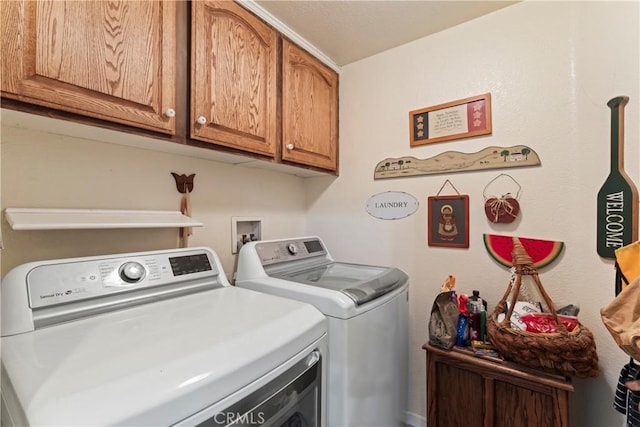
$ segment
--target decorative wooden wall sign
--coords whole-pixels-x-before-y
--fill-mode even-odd
[[[517,145],[509,147],[502,147],[492,146],[475,153],[464,153],[456,151],[448,151],[426,159],[418,159],[412,156],[407,156],[396,158],[388,158],[377,163],[374,173],[374,179],[384,179],[447,173],[532,166],[540,165],[541,161],[537,153],[529,147],[524,145]]]
[[[491,123],[491,93],[484,94],[409,112],[410,130],[410,143],[411,147],[431,143],[471,137],[480,135],[491,134],[492,130]]]
[[[624,141],[624,107],[630,99],[626,95],[611,99],[607,104],[611,110],[610,172],[608,176],[597,195],[597,254],[604,258],[615,258],[615,250],[638,240],[638,191],[633,182],[624,171],[623,145]]]

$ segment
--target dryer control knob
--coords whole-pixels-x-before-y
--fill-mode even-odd
[[[119,272],[120,276],[125,282],[130,283],[135,283],[139,282],[144,278],[146,271],[143,265],[137,262],[127,262],[121,266]]]

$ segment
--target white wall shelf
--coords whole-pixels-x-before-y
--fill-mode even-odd
[[[83,209],[49,209],[27,208],[6,208],[5,217],[13,230],[54,230],[77,229],[108,229],[153,228],[201,227],[203,224],[177,211],[131,210],[105,210]]]

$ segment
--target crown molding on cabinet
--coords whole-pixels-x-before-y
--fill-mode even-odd
[[[277,30],[290,39],[299,46],[303,48],[307,51],[339,74],[341,69],[341,67],[330,58],[307,41],[269,12],[259,5],[253,0],[240,0],[240,4],[263,19]]]

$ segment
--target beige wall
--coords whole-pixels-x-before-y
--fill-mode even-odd
[[[341,74],[340,112],[341,176],[334,181],[316,177],[309,182],[308,230],[323,237],[336,259],[398,266],[410,274],[411,348],[409,409],[416,423],[425,413],[425,356],[420,346],[427,341],[427,320],[431,305],[445,278],[451,273],[458,278],[458,291],[468,293],[477,288],[493,307],[503,294],[509,278],[508,270],[497,265],[488,255],[482,241],[483,232],[563,241],[566,245],[563,255],[552,265],[540,271],[541,280],[555,301],[581,305],[580,319],[595,333],[603,373],[598,379],[576,380],[572,403],[572,425],[597,427],[622,425],[622,418],[611,406],[619,368],[628,360],[605,330],[599,318],[599,308],[613,298],[613,263],[597,256],[595,236],[596,196],[609,171],[610,111],[605,103],[616,95],[628,95],[632,99],[626,109],[626,171],[640,187],[639,7],[637,2],[524,2],[468,23],[344,67]],[[373,181],[375,163],[389,157],[412,156],[425,159],[448,150],[472,153],[492,145],[509,146],[519,144],[530,145],[543,159],[540,167],[521,168]],[[484,93],[492,93],[493,135],[409,148],[408,111]],[[462,193],[470,196],[470,248],[464,249],[429,247],[426,240],[426,198],[437,193],[447,178]],[[491,179],[504,172],[514,177],[522,186],[520,219],[510,225],[489,224],[483,211],[483,189]],[[377,220],[366,213],[364,204],[370,195],[389,190],[409,192],[420,201],[420,209],[411,217],[394,221]],[[454,194],[448,185],[442,194]]]
[[[424,354],[420,347],[427,339],[427,318],[433,300],[447,274],[456,275],[460,293],[479,288],[492,307],[505,289],[509,273],[490,259],[482,243],[483,232],[565,241],[566,247],[560,259],[540,272],[543,283],[555,301],[580,304],[582,321],[595,332],[603,375],[593,380],[576,380],[572,404],[572,425],[596,427],[622,425],[622,418],[612,409],[611,402],[619,369],[626,360],[601,324],[597,311],[613,297],[613,263],[598,257],[595,250],[596,193],[608,174],[610,114],[605,102],[618,94],[632,97],[626,111],[626,171],[640,185],[639,109],[640,104],[639,15],[638,2],[524,2],[471,22],[350,65],[342,69],[340,101],[341,177],[299,178],[291,175],[182,156],[2,126],[2,207],[52,207],[150,209],[178,209],[180,197],[169,172],[196,173],[196,187],[192,196],[193,216],[206,225],[195,229],[190,244],[212,246],[221,258],[228,276],[235,270],[235,258],[230,251],[230,220],[232,216],[262,216],[264,239],[303,234],[320,234],[337,260],[397,266],[408,273],[411,280],[410,419],[418,425],[424,415],[425,381]],[[177,230],[15,232],[3,222],[2,275],[18,263],[39,259],[175,247]],[[424,159],[449,150],[474,152],[491,145],[506,146],[528,144],[542,157],[542,167],[462,173],[380,181],[373,181],[373,166],[382,159],[409,155]],[[483,93],[491,91],[493,104],[493,135],[409,148],[408,111]],[[426,198],[437,193],[446,178],[470,198],[470,249],[428,248],[426,241]],[[501,172],[510,173],[522,186],[522,215],[515,224],[499,227],[488,223],[482,210],[484,185]],[[410,217],[395,221],[378,220],[365,213],[364,204],[371,195],[388,190],[407,191],[420,200],[420,209]]]
[[[205,226],[193,228],[189,246],[210,246],[217,252],[230,279],[235,269],[237,256],[231,254],[231,216],[262,217],[263,238],[275,238],[304,233],[305,227],[305,200],[304,179],[295,176],[270,171],[242,167],[201,159],[19,128],[2,126],[2,207],[121,209],[179,210],[181,195],[177,191],[171,172],[190,174],[195,172],[194,190],[191,196],[192,216]],[[178,240],[178,229],[118,230],[14,231],[3,221],[2,273],[23,262],[46,259],[149,250],[176,247]],[[125,133],[119,138],[130,138]]]

